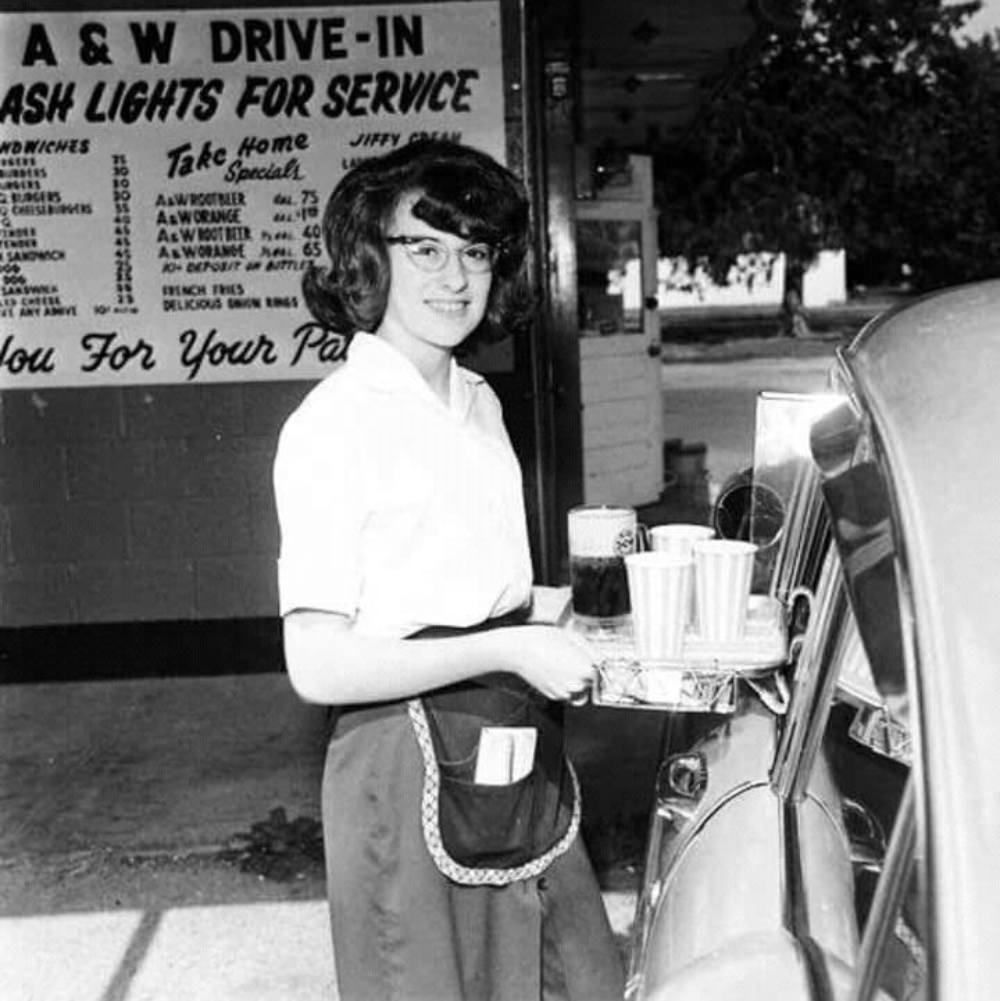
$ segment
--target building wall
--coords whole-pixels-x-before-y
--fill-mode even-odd
[[[786,262],[784,254],[762,254],[744,256],[731,271],[729,283],[717,285],[703,269],[698,269],[692,276],[683,258],[663,258],[658,261],[658,302],[662,310],[693,310],[722,307],[748,307],[776,311],[781,305],[784,293]],[[844,250],[822,250],[803,276],[803,305],[807,308],[817,308],[845,302],[847,298],[846,275],[846,258]],[[640,297],[636,277],[633,281],[632,299],[637,303]],[[626,290],[626,309],[629,308],[629,290]]]
[[[0,394],[0,628],[60,624],[265,617],[278,614],[274,564],[278,540],[270,471],[279,426],[313,383],[293,382],[6,391]]]

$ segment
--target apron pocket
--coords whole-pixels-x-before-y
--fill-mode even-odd
[[[532,836],[533,822],[537,812],[536,794],[539,782],[536,769],[518,781],[504,785],[484,785],[451,776],[442,768],[439,807],[439,816],[442,838],[451,856],[460,864],[470,866],[519,865],[533,857],[535,848]]]
[[[580,821],[579,786],[564,752],[561,707],[546,701],[516,677],[496,673],[408,700],[408,711],[425,768],[421,804],[421,823],[427,848],[439,870],[448,878],[463,885],[504,885],[539,874],[571,845],[578,832]],[[475,774],[482,728],[532,728],[535,732],[533,767],[522,777],[508,784],[475,783]],[[523,764],[512,765],[518,774]]]

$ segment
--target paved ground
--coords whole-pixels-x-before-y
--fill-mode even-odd
[[[663,429],[665,439],[682,438],[685,443],[701,442],[707,446],[706,467],[712,483],[719,485],[752,462],[756,400],[758,392],[814,392],[826,390],[837,347],[845,346],[874,317],[903,301],[897,296],[876,293],[839,306],[811,311],[814,335],[803,338],[777,337],[773,316],[707,313],[696,321],[665,317],[663,328]]]
[[[824,342],[821,353],[782,358],[756,358],[725,360],[676,361],[663,365],[663,426],[665,438],[681,437],[686,443],[701,442],[707,446],[705,464],[711,480],[720,487],[727,478],[752,464],[757,395],[762,391],[793,393],[822,391],[828,388],[828,374],[833,364],[836,341]]]
[[[219,851],[277,806],[314,818],[323,716],[293,699],[281,674],[237,677],[4,686],[0,691],[0,955],[0,996],[7,1001],[113,1001],[123,999],[330,998],[330,964],[320,877],[304,866],[302,878],[284,884],[261,878],[219,858]]]

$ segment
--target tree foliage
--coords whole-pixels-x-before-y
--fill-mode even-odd
[[[945,4],[943,0],[812,0],[803,28],[793,33],[762,36],[756,53],[723,91],[707,102],[683,146],[659,153],[657,160],[662,252],[707,262],[716,280],[722,280],[739,253],[783,249],[793,273],[809,263],[821,248],[844,247],[854,280],[870,284],[896,282],[904,272],[916,290],[1000,274],[1000,60],[994,39],[962,40],[955,32],[981,4]]]

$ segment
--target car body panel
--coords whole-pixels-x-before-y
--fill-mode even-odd
[[[643,996],[646,1001],[734,1001],[772,1001],[776,999],[809,997],[810,976],[806,958],[795,939],[781,928],[770,928],[720,943],[719,949],[704,954],[688,965],[675,971],[669,978],[651,978],[647,992]]]

